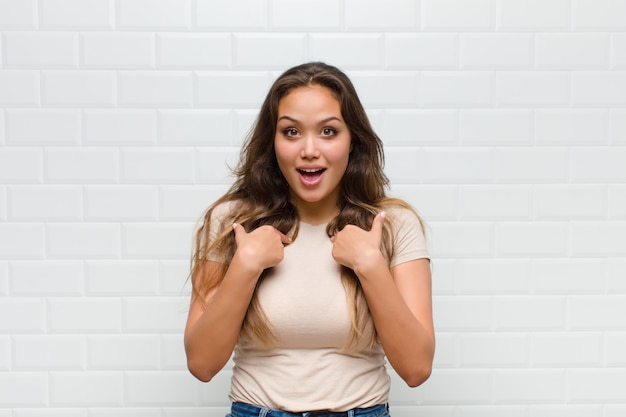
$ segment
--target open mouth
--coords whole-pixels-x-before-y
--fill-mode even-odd
[[[323,174],[326,169],[324,168],[313,168],[309,169],[297,169],[300,175],[302,182],[307,185],[316,185],[320,181]]]

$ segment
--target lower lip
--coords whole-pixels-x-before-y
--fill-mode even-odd
[[[301,182],[304,186],[311,187],[317,186],[322,180],[325,171],[323,171],[314,177],[312,177],[306,176],[301,173],[299,173],[299,177]]]

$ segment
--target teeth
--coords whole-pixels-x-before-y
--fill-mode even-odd
[[[312,173],[319,172],[323,170],[322,168],[318,168],[314,169],[300,169],[300,171],[307,173]]]

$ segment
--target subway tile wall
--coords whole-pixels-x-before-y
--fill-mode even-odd
[[[196,381],[186,370],[182,339],[189,293],[187,278],[192,232],[204,209],[228,187],[238,151],[272,80],[288,66],[319,59],[343,68],[355,82],[373,124],[385,142],[391,193],[412,203],[425,218],[433,261],[434,305],[438,344],[433,375],[423,386],[411,390],[393,375],[392,416],[620,417],[626,414],[626,1],[613,0],[0,0],[0,417],[218,417],[227,414],[230,364],[207,385]]]

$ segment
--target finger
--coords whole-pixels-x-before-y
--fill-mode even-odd
[[[235,238],[236,240],[246,234],[244,227],[237,223],[233,223],[232,227],[235,235]]]
[[[292,243],[292,239],[288,236],[280,232],[279,233],[280,237],[283,244],[287,244]]]
[[[386,214],[384,211],[380,211],[374,218],[370,232],[375,234],[377,237],[381,238]]]

